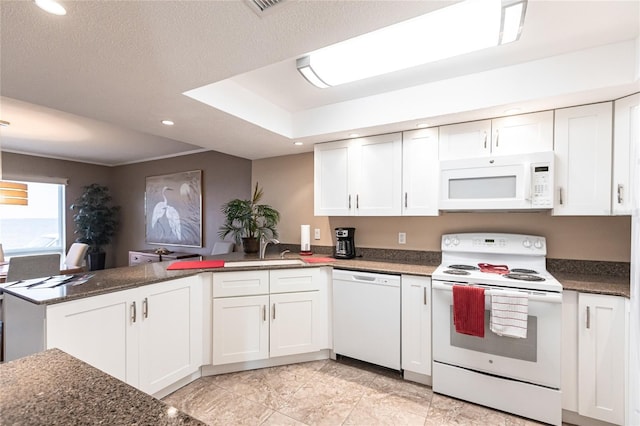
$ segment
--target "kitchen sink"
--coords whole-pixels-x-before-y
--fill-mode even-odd
[[[297,259],[267,259],[265,260],[242,261],[225,262],[224,267],[250,267],[273,266],[285,266],[289,265],[294,266],[302,266],[306,264],[304,261]]]

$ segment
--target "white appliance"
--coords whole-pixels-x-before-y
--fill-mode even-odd
[[[483,210],[540,210],[553,208],[554,202],[554,152],[538,152],[534,153],[515,155],[448,160],[440,162],[440,198],[439,209],[449,211],[462,210],[466,211]]]
[[[544,237],[510,234],[488,233],[469,233],[465,234],[449,234],[442,237],[442,263],[432,275],[433,343],[433,391],[551,424],[561,424],[561,353],[562,285],[546,271],[546,241]],[[514,291],[528,297],[527,331],[526,338],[507,337],[493,333],[490,328],[491,295]],[[484,338],[457,333],[453,321],[453,303],[452,290],[454,285],[481,287],[485,289],[485,325]]]
[[[333,350],[337,354],[383,366],[400,371],[400,337],[401,333],[400,324],[400,276],[333,269]]]

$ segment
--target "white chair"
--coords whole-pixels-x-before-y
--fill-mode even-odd
[[[52,276],[60,274],[60,254],[46,254],[44,255],[22,256],[14,256],[10,258],[6,281],[7,282]]]
[[[233,252],[234,248],[234,243],[230,242],[226,242],[222,241],[224,242],[216,242],[211,253],[212,255],[223,254],[227,254]]]
[[[89,244],[79,243],[73,243],[69,249],[66,255],[64,263],[65,269],[74,269],[81,268],[83,265],[85,257],[89,248]]]

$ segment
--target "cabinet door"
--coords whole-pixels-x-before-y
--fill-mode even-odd
[[[536,113],[511,116],[492,120],[492,155],[510,155],[515,154],[548,151],[553,151],[553,135],[554,115],[553,111],[546,111]]]
[[[637,160],[640,156],[638,152],[640,148],[640,94],[636,94],[615,101],[614,110],[613,174],[612,185],[612,213],[616,215],[630,215],[632,210],[632,196],[638,193],[638,183],[632,179],[635,172],[634,168]]]
[[[490,155],[491,133],[491,120],[484,120],[443,126],[441,126],[439,132],[439,160],[445,160],[467,158],[474,158],[486,156]]]
[[[268,294],[269,292],[269,271],[262,271],[213,272],[213,298]]]
[[[138,299],[140,303],[140,347],[139,388],[146,393],[152,394],[197,371],[202,363],[202,297],[201,277],[196,276],[147,286],[140,288]]]
[[[553,215],[609,215],[611,211],[611,167],[612,145],[612,102],[556,110],[555,131],[555,157],[556,202]]]
[[[561,366],[562,378],[561,388],[562,392],[562,408],[569,411],[578,412],[578,358],[579,354],[578,347],[578,293],[574,291],[568,291],[564,290],[562,294],[563,301],[562,310],[562,364]]]
[[[314,216],[344,216],[353,214],[352,206],[355,206],[355,202],[352,198],[353,189],[351,188],[352,176],[351,164],[353,153],[351,146],[351,141],[340,141],[331,143],[315,144],[314,149]]]
[[[384,135],[357,139],[352,142],[358,151],[355,156],[356,162],[354,171],[357,175],[357,187],[355,205],[357,215],[364,216],[397,216],[401,215],[402,171],[402,142],[401,133]]]
[[[309,292],[272,294],[270,299],[271,303],[270,350],[270,356],[274,357],[320,351],[321,323],[321,316],[318,290]]]
[[[422,277],[403,275],[402,280],[402,368],[409,371],[430,376],[432,359],[431,344],[431,280],[427,277]]]
[[[89,364],[117,378],[134,386],[138,386],[138,322],[141,318],[139,303],[134,310],[133,304],[138,290],[127,290],[48,306],[46,314],[47,318],[46,333],[47,349],[56,347]]]
[[[579,373],[578,377],[579,385],[578,411],[581,415],[621,425],[624,421],[625,375],[625,339],[626,333],[625,310],[625,299],[621,297],[581,293],[579,297]]]
[[[251,296],[213,299],[213,365],[217,365],[255,360],[265,359],[269,357],[269,296]]]
[[[435,216],[439,215],[438,204],[439,172],[438,143],[438,128],[431,128],[403,132],[402,151],[403,160],[402,169],[402,185],[403,189],[402,202],[402,215],[427,216]]]

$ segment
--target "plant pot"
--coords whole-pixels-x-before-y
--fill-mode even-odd
[[[100,252],[96,253],[88,253],[88,266],[90,271],[101,270],[105,269],[105,265],[106,253],[104,252]]]
[[[259,250],[259,243],[258,239],[251,237],[249,238],[242,238],[243,245],[243,249],[244,253],[250,254],[251,253],[257,253]]]

